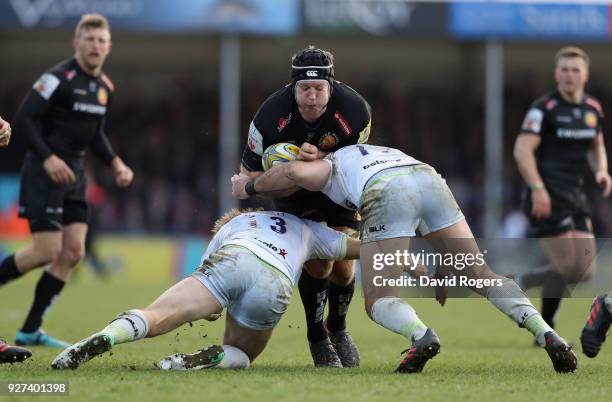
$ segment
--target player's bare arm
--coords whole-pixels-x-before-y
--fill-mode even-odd
[[[273,191],[264,193],[259,195],[266,198],[282,198],[287,197],[299,190],[299,187],[294,187],[289,189],[278,191]],[[233,177],[244,176],[249,177],[251,181],[253,181],[264,173],[263,171],[249,171],[244,165],[240,165],[240,175],[236,175]],[[234,180],[232,177],[232,184]]]
[[[247,199],[251,195],[291,189],[297,186],[312,191],[320,191],[325,185],[331,173],[331,167],[327,162],[320,160],[310,162],[294,161],[274,166],[250,184],[251,179],[245,176],[234,176],[232,179],[233,186],[232,191],[233,196],[240,199]],[[248,185],[252,188],[247,188]]]
[[[539,173],[535,156],[535,151],[541,143],[540,136],[528,133],[521,133],[516,139],[514,147],[514,155],[520,174],[531,190],[532,204],[532,208],[531,212],[533,216],[540,219],[550,216],[551,210],[551,204],[550,197],[545,187],[542,179]]]
[[[241,165],[240,168],[240,174],[242,174],[248,176],[253,180],[254,180],[262,174],[263,174],[263,171],[251,171],[247,169],[244,165]]]
[[[602,194],[604,197],[608,197],[612,190],[612,179],[608,171],[608,165],[607,156],[603,134],[599,133],[595,138],[593,142],[592,148],[594,160],[595,181],[602,189]]]

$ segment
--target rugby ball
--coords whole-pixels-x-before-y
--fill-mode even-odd
[[[262,166],[265,171],[269,169],[273,166],[277,164],[291,161],[297,159],[300,149],[299,147],[293,144],[287,143],[278,143],[270,146],[265,150],[262,156]]]

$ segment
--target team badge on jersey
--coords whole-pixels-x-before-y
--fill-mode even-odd
[[[97,94],[98,102],[102,105],[107,105],[108,101],[108,94],[105,88],[101,87],[98,90]]]
[[[533,108],[528,111],[526,116],[522,125],[522,130],[532,132],[539,133],[541,129],[543,117],[543,112],[539,109]]]
[[[327,150],[331,149],[335,146],[336,146],[338,142],[338,138],[337,135],[331,132],[328,132],[322,136],[318,143],[318,147],[323,150]]]
[[[290,123],[292,116],[291,112],[287,117],[282,117],[280,119],[279,117],[277,129],[279,133],[280,132]]]
[[[54,74],[45,73],[37,80],[33,86],[33,89],[37,91],[45,100],[48,100],[52,95],[60,84],[60,80]]]
[[[587,111],[584,115],[584,120],[587,127],[591,128],[595,128],[597,125],[597,117],[595,113],[591,111]]]

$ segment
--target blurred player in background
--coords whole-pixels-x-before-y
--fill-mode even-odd
[[[514,155],[520,172],[528,187],[525,210],[530,219],[533,236],[540,238],[540,244],[550,263],[548,267],[516,277],[517,283],[524,289],[542,285],[542,316],[550,326],[554,328],[556,314],[567,285],[590,280],[594,275],[596,247],[582,172],[587,170],[588,154],[592,155],[595,180],[601,187],[603,196],[608,197],[612,189],[612,180],[608,171],[608,164],[602,129],[603,113],[600,103],[594,98],[584,92],[589,76],[589,56],[582,50],[575,47],[563,47],[556,55],[555,79],[557,83],[557,89],[535,101],[525,117],[521,131],[515,142]]]
[[[332,53],[311,46],[298,52],[292,57],[291,74],[292,82],[270,96],[260,107],[250,125],[247,144],[242,157],[241,172],[250,174],[254,178],[262,172],[262,154],[268,146],[281,142],[289,142],[302,147],[300,159],[309,160],[319,158],[326,153],[347,145],[367,142],[371,124],[371,114],[369,104],[349,86],[334,79],[334,62]],[[346,316],[354,291],[354,262],[310,261],[303,271],[298,284],[307,322],[307,335],[314,364],[318,367],[354,367],[359,365],[359,353],[346,329]],[[287,212],[303,218],[325,222],[331,227],[349,233],[355,233],[358,226],[355,213],[338,206],[321,193],[303,190],[289,197],[274,200],[276,210]],[[329,317],[324,321],[324,310],[329,297]]]
[[[111,47],[110,27],[107,20],[99,14],[85,14],[78,23],[73,40],[74,57],[51,68],[41,76],[25,99],[16,116],[15,131],[27,140],[28,152],[22,166],[20,204],[20,216],[28,220],[33,240],[32,245],[9,256],[0,263],[0,287],[34,269],[47,266],[36,287],[32,306],[22,327],[16,334],[17,345],[39,345],[62,348],[70,345],[46,334],[41,328],[43,317],[70,277],[71,271],[83,257],[88,215],[88,207],[85,197],[86,182],[83,165],[86,149],[90,149],[111,168],[118,186],[125,187],[131,183],[133,176],[131,169],[115,154],[104,131],[106,112],[112,97],[113,86],[110,80],[101,70]]]
[[[225,368],[247,368],[264,349],[275,327],[288,307],[294,286],[306,261],[310,259],[354,259],[359,257],[359,242],[320,223],[301,219],[282,212],[242,211],[234,209],[216,222],[213,231],[214,235],[202,257],[200,266],[191,277],[185,279],[169,289],[144,310],[129,310],[121,314],[102,330],[65,350],[53,360],[52,366],[57,369],[76,368],[93,357],[111,349],[114,345],[164,334],[188,322],[204,319],[214,319],[227,307],[227,314],[223,346],[215,345],[190,355],[178,354],[167,357],[160,362],[160,368],[168,370],[195,370],[212,367]]]
[[[612,323],[612,291],[607,294],[601,295],[595,298],[593,302],[586,322],[583,328],[580,338],[583,352],[586,356],[593,358],[597,356],[606,338],[607,333]]]
[[[410,250],[410,238],[415,236],[417,227],[422,235],[441,255],[473,257],[462,266],[454,265],[454,274],[460,278],[482,281],[482,286],[468,285],[472,290],[486,298],[499,310],[533,334],[537,343],[545,348],[557,372],[573,372],[577,365],[577,359],[571,348],[544,320],[515,282],[493,273],[482,257],[479,261],[477,255],[482,255],[462,212],[446,183],[433,168],[395,149],[364,144],[344,147],[321,160],[305,162],[295,161],[276,165],[253,181],[245,175],[233,176],[233,196],[244,199],[259,192],[288,190],[297,186],[314,191],[322,191],[335,202],[349,209],[358,210],[362,216],[360,257],[362,286],[367,314],[376,323],[407,338],[413,344],[395,372],[414,373],[422,371],[427,361],[435,356],[440,348],[440,341],[434,331],[423,323],[413,308],[399,297],[400,286],[396,284],[402,277],[406,268],[414,268],[416,262],[408,260],[387,262],[389,257]],[[383,256],[385,262],[382,267],[374,266],[377,257]],[[394,280],[386,286],[382,279]]]
[[[6,343],[4,339],[0,338],[0,363],[11,363],[24,361],[31,356],[31,351],[21,347],[12,346]],[[11,135],[11,125],[0,116],[0,147],[8,146]]]

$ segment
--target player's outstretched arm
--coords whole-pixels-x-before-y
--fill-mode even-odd
[[[275,166],[269,170],[256,180],[254,184],[255,192],[286,189],[292,186],[297,186],[310,191],[319,191],[323,189],[328,180],[331,173],[331,165],[327,162],[323,160],[316,160],[311,162],[293,161]]]
[[[325,185],[331,173],[331,168],[330,163],[320,160],[310,162],[294,161],[277,165],[270,169],[253,181],[249,177],[242,175],[235,175],[232,179],[232,193],[234,197],[241,199],[246,199],[255,194],[263,194],[294,189],[296,186],[302,188],[312,191],[320,191]]]

